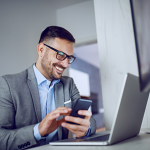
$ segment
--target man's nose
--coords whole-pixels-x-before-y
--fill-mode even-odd
[[[67,68],[69,65],[69,59],[67,58],[63,60],[62,63],[63,67]]]

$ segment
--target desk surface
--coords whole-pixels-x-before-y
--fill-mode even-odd
[[[32,150],[78,150],[76,149],[81,150],[150,150],[150,134],[145,134],[147,133],[139,132],[141,133],[137,136],[127,140],[121,142],[114,145],[106,146],[52,146],[48,145],[42,146],[36,148],[32,148]]]

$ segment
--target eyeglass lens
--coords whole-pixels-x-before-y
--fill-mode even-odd
[[[58,52],[57,55],[57,59],[61,60],[61,61],[65,59],[67,56],[67,55],[62,52]],[[74,58],[72,57],[68,57],[69,64],[70,62],[71,64],[74,60]]]

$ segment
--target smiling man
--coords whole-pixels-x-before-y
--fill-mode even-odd
[[[95,120],[91,116],[91,112],[83,110],[81,110],[77,113],[86,117],[83,119],[69,116],[75,103],[80,97],[79,92],[74,83],[73,79],[69,77],[62,76],[63,71],[76,59],[73,55],[73,45],[75,41],[74,37],[65,29],[61,27],[55,26],[50,26],[45,29],[42,33],[39,41],[38,48],[38,57],[37,62],[32,65],[31,67],[20,73],[12,75],[7,75],[0,77],[0,145],[0,149],[7,150],[20,149],[24,149],[47,144],[51,141],[54,141],[68,138],[68,131],[75,133],[76,137],[80,138],[86,137],[90,135],[95,133],[96,127]],[[78,125],[66,123],[66,121],[77,123]]]

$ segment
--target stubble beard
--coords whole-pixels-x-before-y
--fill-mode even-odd
[[[44,76],[49,80],[57,80],[61,78],[62,74],[57,73],[58,75],[55,74],[53,69],[54,67],[54,66],[58,65],[56,66],[61,66],[56,63],[54,64],[53,65],[51,61],[48,61],[48,58],[46,52],[45,54],[41,61],[41,65],[42,69],[44,72]]]

